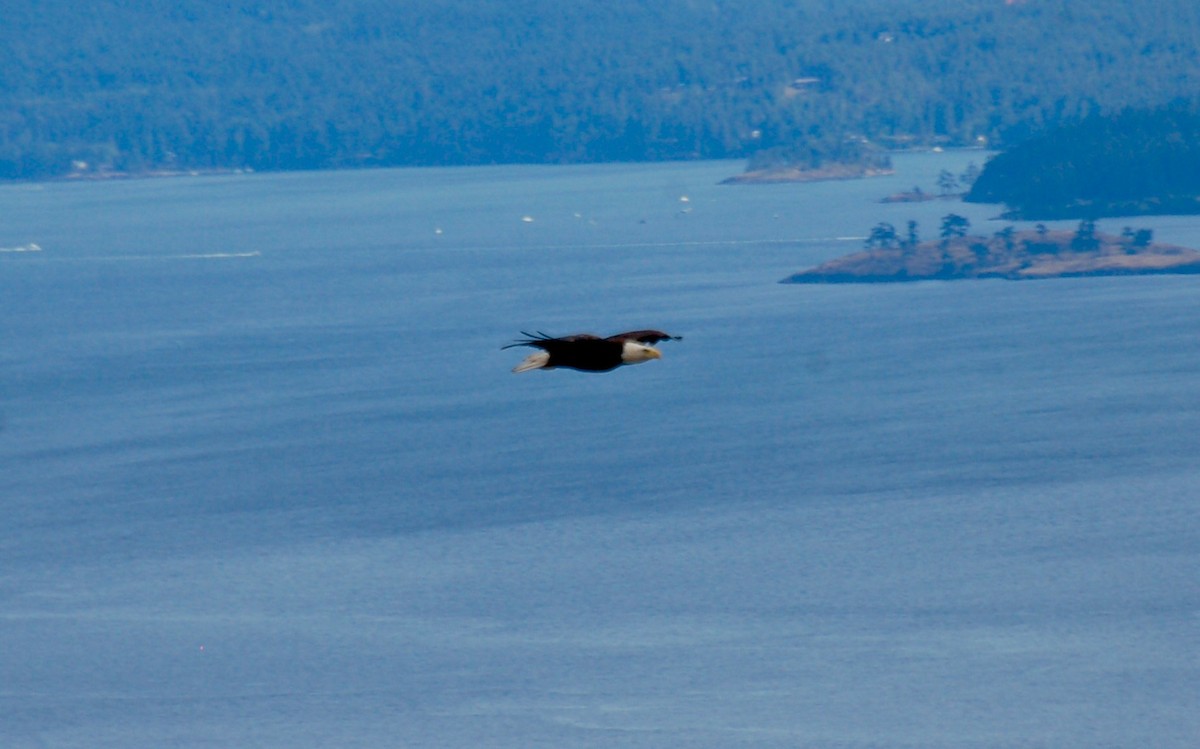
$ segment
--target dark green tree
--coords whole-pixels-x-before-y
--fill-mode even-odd
[[[919,243],[919,238],[918,225],[917,221],[911,219],[907,221],[906,228],[907,229],[905,238],[903,241],[903,249],[909,252],[913,251]]]
[[[865,243],[868,249],[874,248],[887,249],[894,247],[897,240],[897,234],[895,228],[891,223],[881,222],[873,227]]]
[[[948,170],[943,169],[939,173],[937,180],[937,185],[940,192],[943,196],[951,194],[955,191],[959,184],[958,178]]]
[[[965,236],[970,228],[970,223],[968,219],[960,215],[951,213],[943,217],[939,236],[944,240]]]
[[[1010,225],[996,232],[995,235],[1002,243],[1006,252],[1011,253],[1015,247],[1014,237],[1015,231],[1014,227]]]
[[[1095,221],[1090,219],[1084,219],[1079,222],[1075,233],[1071,241],[1071,248],[1076,251],[1082,252],[1093,251],[1099,247],[1100,241],[1096,233],[1096,228]]]

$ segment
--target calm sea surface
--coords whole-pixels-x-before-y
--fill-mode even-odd
[[[895,177],[798,185],[718,186],[740,163],[438,169],[239,176],[0,186],[0,746],[25,747],[1043,747],[1192,749],[1200,728],[1200,276],[826,286],[779,285],[789,273],[857,249],[874,223],[916,220],[927,237],[952,210],[990,234],[998,208],[957,203],[879,204],[879,198],[984,160],[979,152],[898,155]],[[607,333],[649,326],[685,337],[662,345],[664,359],[598,376],[565,371],[510,374],[525,353],[499,348],[523,331]],[[1200,247],[1200,218],[1159,217],[1101,221],[1102,230],[1152,227],[1158,240]]]

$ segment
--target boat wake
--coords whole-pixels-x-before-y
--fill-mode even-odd
[[[213,253],[189,254],[170,256],[171,258],[184,259],[228,259],[257,257],[261,256],[261,252],[257,251],[249,252],[227,253]]]
[[[105,263],[120,262],[158,262],[243,259],[261,257],[261,252],[257,251],[247,252],[189,253],[156,255],[150,254],[135,254],[71,257],[67,258],[59,257],[55,260],[78,262],[101,262]]]
[[[519,248],[533,251],[570,249],[577,250],[614,250],[648,248],[655,249],[702,247],[776,246],[826,244],[863,241],[867,236],[836,236],[834,237],[817,237],[749,239],[709,240],[690,240],[647,242],[616,242],[602,243],[526,245]],[[471,245],[457,248],[461,250],[475,251],[506,250],[515,248],[505,245]]]

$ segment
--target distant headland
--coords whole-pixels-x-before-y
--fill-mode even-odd
[[[1059,128],[992,157],[964,198],[968,202],[1005,203],[1005,219],[1040,220],[1162,214],[1200,214],[1200,114],[1190,107],[1178,105],[1151,111],[1126,111],[1112,116],[1093,116],[1075,125]]]
[[[941,237],[934,241],[916,241],[915,222],[910,222],[908,235],[902,238],[887,224],[877,225],[868,239],[866,249],[788,276],[783,283],[865,283],[996,278],[1014,280],[1096,276],[1200,273],[1200,252],[1179,246],[1153,243],[1151,231],[1126,228],[1119,236],[1096,232],[1094,222],[1083,220],[1076,231],[1051,231],[1042,225],[1032,230],[1018,231],[1009,226],[991,236],[967,235],[968,221],[952,213],[943,219]]]

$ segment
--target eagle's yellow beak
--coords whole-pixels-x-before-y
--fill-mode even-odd
[[[662,358],[662,354],[658,349],[650,348],[648,351],[647,355],[649,358],[660,359]]]

